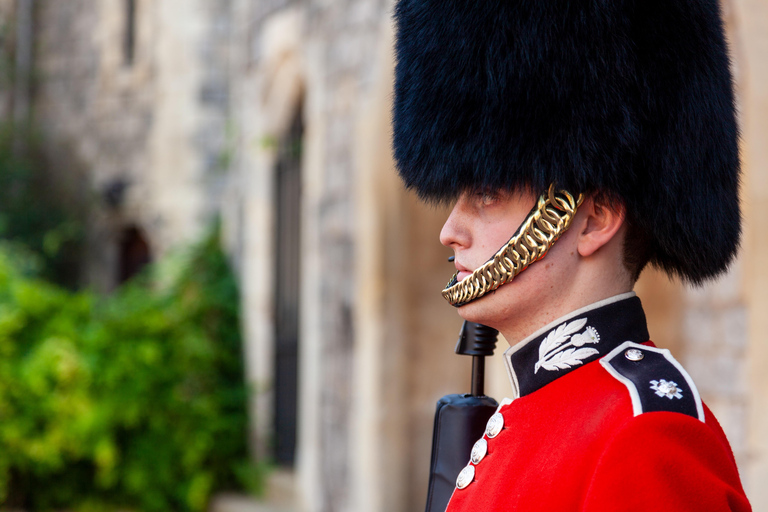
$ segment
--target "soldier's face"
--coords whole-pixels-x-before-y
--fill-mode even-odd
[[[536,198],[529,194],[499,191],[497,192],[465,192],[459,197],[443,227],[440,236],[441,243],[453,249],[455,253],[455,265],[458,272],[457,278],[460,282],[485,262],[506,243],[529,212]]]
[[[545,320],[542,316],[550,306],[557,306],[562,294],[568,295],[569,272],[573,272],[575,263],[573,243],[567,231],[544,258],[528,267],[511,282],[481,298],[459,308],[459,314],[465,319],[498,328],[511,341],[508,336],[526,332],[527,323],[540,325]],[[466,192],[459,197],[440,234],[441,243],[453,249],[455,254],[455,265],[458,272],[457,278],[461,280],[487,261],[509,240],[535,204],[537,197],[529,193],[495,192]]]

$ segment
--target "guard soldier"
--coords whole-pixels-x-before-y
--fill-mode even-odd
[[[427,201],[456,201],[439,238],[454,251],[457,272],[442,293],[463,318],[499,329],[512,346],[505,354],[514,399],[503,401],[460,473],[447,510],[680,511],[750,510],[727,439],[681,364],[650,341],[642,307],[632,288],[647,262],[696,286],[723,273],[735,255],[740,238],[738,133],[728,56],[718,0],[397,0],[395,11],[397,30],[393,149],[403,182]]]

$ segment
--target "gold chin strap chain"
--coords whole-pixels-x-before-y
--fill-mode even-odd
[[[532,263],[543,258],[555,242],[569,227],[574,216],[583,199],[582,194],[576,199],[565,190],[555,191],[553,183],[547,192],[540,196],[535,207],[520,226],[513,237],[487,262],[458,283],[456,272],[442,292],[443,297],[453,306],[459,307],[479,298],[509,282]]]

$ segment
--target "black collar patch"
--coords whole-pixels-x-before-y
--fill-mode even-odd
[[[505,360],[516,397],[524,396],[537,390],[579,367],[604,356],[626,341],[640,343],[648,341],[649,337],[645,317],[640,300],[633,293],[620,296],[615,300],[601,301],[593,306],[579,310],[550,324],[551,328],[510,348],[505,354]]]

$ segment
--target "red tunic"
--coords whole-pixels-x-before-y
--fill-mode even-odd
[[[632,383],[604,363],[611,358],[604,351],[590,356],[602,358],[568,363],[568,358],[543,358],[544,349],[530,357],[560,365],[566,372],[543,384],[536,384],[525,393],[529,378],[541,378],[541,368],[527,376],[519,367],[514,376],[523,395],[499,408],[504,427],[492,439],[486,431],[487,454],[474,465],[474,476],[466,487],[454,490],[447,512],[472,511],[746,511],[751,510],[741,485],[732,452],[723,431],[710,411],[702,405],[689,377],[676,374],[674,386],[661,388],[659,383],[667,364],[684,372],[666,353],[668,364],[658,349],[614,342],[607,345],[618,363],[636,364],[625,360],[626,351],[638,346],[647,354],[646,362],[657,356],[661,360],[654,369],[637,361],[639,386],[632,397]],[[687,414],[670,410],[686,401],[698,407],[698,412]],[[567,356],[573,358],[575,351],[599,342],[581,339]],[[590,324],[600,325],[597,312],[589,311]],[[658,400],[658,409],[646,412],[653,404],[644,401]],[[546,333],[537,337],[536,344],[548,337]],[[615,318],[615,310],[608,318]]]

